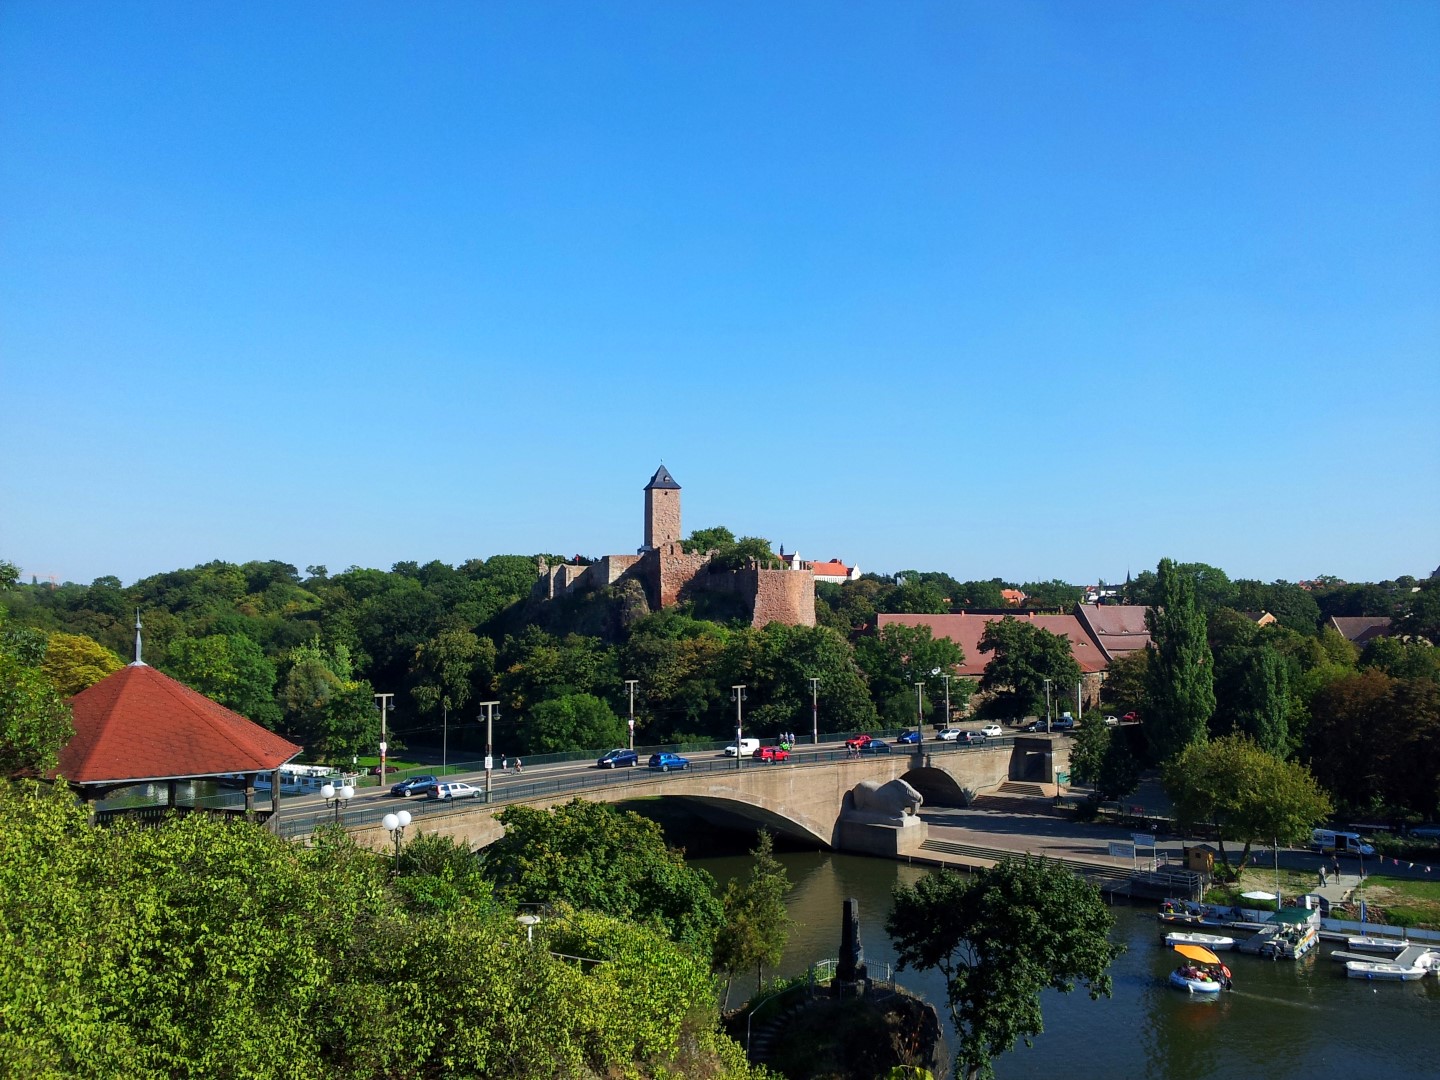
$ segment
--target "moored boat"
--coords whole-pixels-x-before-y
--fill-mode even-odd
[[[1418,964],[1406,967],[1398,964],[1384,961],[1352,961],[1345,963],[1347,977],[1356,979],[1398,981],[1416,981],[1422,978],[1430,969],[1428,965]]]
[[[1231,950],[1235,947],[1236,942],[1233,937],[1195,932],[1184,932],[1177,931],[1166,934],[1165,943],[1169,948],[1181,944],[1198,945],[1215,952]]]
[[[1299,959],[1307,954],[1319,944],[1320,917],[1318,911],[1302,908],[1282,908],[1270,916],[1269,920],[1255,937],[1238,945],[1241,951],[1277,958]]]
[[[1346,940],[1348,948],[1365,952],[1398,954],[1412,943],[1401,938],[1390,938],[1367,935],[1349,936]]]

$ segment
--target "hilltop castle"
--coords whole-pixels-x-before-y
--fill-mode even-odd
[[[662,464],[644,488],[644,540],[636,555],[607,555],[587,565],[563,563],[552,567],[541,559],[536,592],[541,599],[552,599],[577,590],[594,590],[630,579],[641,583],[652,611],[670,607],[701,592],[729,594],[743,601],[751,615],[751,624],[758,627],[776,621],[792,625],[815,626],[815,577],[808,564],[793,559],[789,567],[774,568],[754,565],[734,570],[721,570],[710,565],[715,552],[684,552],[681,542],[681,487]]]

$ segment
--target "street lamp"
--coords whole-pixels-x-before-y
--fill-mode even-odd
[[[485,799],[488,804],[491,800],[492,786],[493,756],[493,724],[494,712],[500,701],[488,701],[479,703],[486,709],[486,733],[484,762],[485,780]]]
[[[374,697],[378,703],[382,714],[381,737],[379,748],[380,759],[379,764],[379,785],[384,785],[386,771],[385,767],[387,751],[387,716],[391,701],[395,695],[391,693],[373,693]]]
[[[818,689],[819,677],[808,677],[812,687],[812,731],[814,744],[818,746]]]
[[[1051,679],[1047,677],[1043,679],[1046,697],[1046,713],[1047,731],[1051,731]]]
[[[533,943],[533,927],[541,921],[540,917],[535,914],[520,914],[516,916],[516,921],[525,927],[527,935],[527,942]]]
[[[736,741],[735,746],[736,754],[737,770],[742,767],[742,747],[741,743],[742,729],[742,704],[745,699],[746,684],[732,685],[732,699],[736,705]]]
[[[945,673],[941,676],[944,681],[945,691],[945,708],[944,727],[949,728],[952,722],[951,715],[950,682],[952,675],[951,673]]]
[[[334,807],[334,823],[339,824],[341,809],[354,797],[355,791],[354,787],[348,784],[337,786],[332,783],[327,783],[321,787],[321,793],[327,808]]]
[[[629,699],[629,718],[628,722],[629,736],[629,750],[634,751],[634,733],[635,729],[634,706],[634,699],[635,691],[638,681],[633,679],[628,679],[624,681],[628,691]]]
[[[923,692],[924,682],[922,680],[915,683],[917,694],[917,730],[923,729]]]
[[[382,826],[392,834],[395,846],[395,872],[398,877],[401,846],[405,829],[411,824],[412,818],[410,813],[404,809],[396,813],[387,813],[382,820]]]

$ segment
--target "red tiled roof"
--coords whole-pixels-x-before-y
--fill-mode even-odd
[[[987,623],[1008,617],[1024,619],[1050,632],[1065,636],[1070,642],[1072,654],[1084,673],[1102,671],[1108,667],[1108,660],[1087,634],[1077,619],[1069,615],[1018,615],[960,613],[956,614],[882,614],[877,617],[877,628],[888,625],[929,626],[933,636],[949,638],[962,648],[965,659],[956,672],[961,675],[979,677],[994,654],[980,652],[979,642]]]
[[[812,562],[810,567],[813,573],[820,576],[848,577],[850,571],[843,563],[837,560],[825,562]]]
[[[1358,645],[1364,645],[1374,638],[1391,635],[1391,617],[1361,617],[1332,616],[1331,623],[1345,638]]]
[[[1106,605],[1082,604],[1076,606],[1076,615],[1090,634],[1100,645],[1110,659],[1144,649],[1150,641],[1150,634],[1145,621],[1146,607],[1142,605]]]
[[[299,754],[303,749],[148,666],[130,664],[69,699],[76,733],[60,754],[58,774],[71,783],[88,784],[142,781],[273,770]]]
[[[1006,588],[1001,590],[1001,594],[1004,601],[1010,604],[1019,605],[1023,603],[1026,598],[1026,594],[1022,590]]]

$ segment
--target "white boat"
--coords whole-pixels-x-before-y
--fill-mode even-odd
[[[1359,935],[1346,938],[1348,948],[1366,952],[1398,954],[1412,943],[1403,939]]]
[[[1402,981],[1416,981],[1422,978],[1430,969],[1428,965],[1417,964],[1407,967],[1384,961],[1347,961],[1345,965],[1347,977],[1356,979]]]
[[[279,768],[280,789],[283,794],[319,794],[326,784],[357,786],[358,776],[354,774],[347,774],[334,767],[321,765],[287,764]],[[271,772],[260,772],[253,777],[256,790],[271,790]],[[219,777],[234,783],[244,783],[246,774],[236,773]]]
[[[1233,949],[1236,943],[1234,937],[1193,932],[1171,932],[1166,935],[1165,944],[1170,947],[1180,944],[1198,945],[1207,948],[1213,952],[1227,951]]]
[[[1269,916],[1269,920],[1255,936],[1239,945],[1240,951],[1271,957],[1298,960],[1319,945],[1320,917],[1318,911],[1301,908],[1283,908]]]

